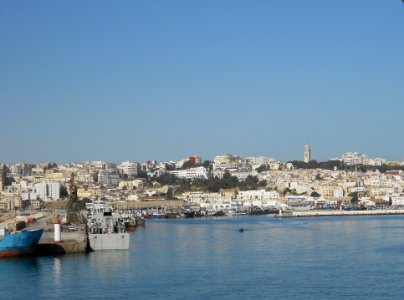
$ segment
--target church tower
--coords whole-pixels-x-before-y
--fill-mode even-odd
[[[311,160],[311,152],[310,147],[307,143],[305,146],[304,155],[304,162],[307,163]]]

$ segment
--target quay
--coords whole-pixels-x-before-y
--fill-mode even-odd
[[[32,254],[34,256],[80,253],[87,253],[89,249],[88,244],[87,229],[86,225],[63,226],[60,241],[55,241],[54,226],[54,221],[57,216],[49,211],[47,212],[32,213],[26,215],[10,217],[4,220],[0,223],[0,227],[7,228],[11,228],[16,224],[23,224],[22,226],[28,230],[44,229],[42,235]]]
[[[33,255],[38,256],[51,255],[66,254],[85,253],[89,252],[87,234],[85,225],[80,225],[70,226],[75,229],[71,231],[62,230],[61,235],[62,238],[60,242],[54,242],[54,233],[53,224],[46,226],[43,234],[37,246],[34,251]]]
[[[81,225],[63,226],[61,233],[61,241],[54,241],[54,221],[56,218],[56,213],[51,213],[37,220],[33,223],[26,224],[27,229],[33,229],[40,228],[44,230],[40,240],[33,253],[34,256],[53,255],[63,254],[84,253],[88,252],[88,243],[86,225]]]
[[[281,212],[275,215],[276,218],[282,218],[305,217],[323,217],[330,216],[328,217],[339,216],[369,216],[384,215],[382,216],[391,215],[404,215],[404,209],[398,210],[382,210],[357,210],[353,211],[337,210],[310,211],[293,211]]]

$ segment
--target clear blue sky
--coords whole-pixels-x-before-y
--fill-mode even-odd
[[[0,162],[33,161],[65,162],[102,159],[112,161],[176,160],[194,154],[210,160],[216,154],[263,155],[283,160],[303,159],[304,144],[311,144],[314,159],[325,160],[348,151],[360,151],[370,156],[398,160],[404,158],[404,4],[399,0],[286,1],[282,0],[244,1],[231,0],[159,1],[12,1],[0,0]]]

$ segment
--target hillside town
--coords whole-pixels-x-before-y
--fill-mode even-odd
[[[310,146],[306,145],[302,163],[284,162],[268,157],[244,157],[229,154],[215,156],[211,162],[194,155],[179,161],[158,162],[153,160],[142,163],[131,161],[125,161],[119,164],[103,161],[75,162],[58,165],[54,163],[6,163],[0,165],[0,212],[5,213],[18,210],[40,210],[49,207],[63,207],[64,200],[68,199],[70,182],[74,176],[78,199],[107,199],[116,207],[125,208],[151,208],[183,205],[192,205],[211,211],[228,210],[239,211],[253,208],[270,209],[288,208],[321,209],[349,209],[356,208],[367,209],[404,206],[404,161],[389,162],[381,158],[369,158],[364,154],[356,152],[345,153],[339,158],[329,159],[336,164],[333,168],[301,168],[312,163]],[[365,171],[361,166],[370,166]]]

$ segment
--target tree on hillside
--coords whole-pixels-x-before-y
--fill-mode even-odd
[[[163,185],[173,185],[177,183],[178,182],[178,178],[174,175],[167,172],[155,178],[156,179],[154,180]]]
[[[222,188],[227,189],[229,189],[237,187],[239,182],[237,177],[236,176],[232,176],[229,171],[226,171],[223,176],[222,181]]]
[[[317,198],[321,196],[320,194],[315,191],[313,191],[310,195],[310,197]]]
[[[185,162],[184,162],[180,169],[187,169],[192,168],[198,166],[195,163],[189,160]]]
[[[170,200],[174,198],[174,195],[173,190],[170,186],[167,190],[166,196],[166,200]]]
[[[248,175],[244,182],[240,182],[239,187],[240,185],[240,189],[245,190],[256,190],[258,187],[258,180],[257,176],[254,176]]]
[[[262,173],[261,172],[270,170],[270,167],[267,165],[263,165],[259,166],[256,170],[258,173]]]

